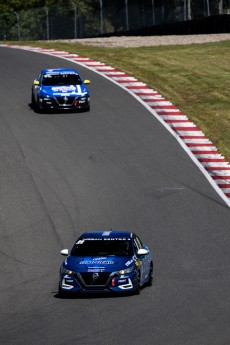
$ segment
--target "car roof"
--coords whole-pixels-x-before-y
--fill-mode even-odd
[[[131,232],[123,231],[107,230],[109,231],[104,230],[106,231],[87,232],[83,233],[80,237],[81,238],[131,238],[133,237],[133,233]]]
[[[59,68],[55,69],[44,69],[42,70],[42,74],[54,74],[58,73],[56,74],[60,73],[62,74],[66,73],[69,74],[67,73],[74,74],[72,73],[77,74],[78,74],[77,70],[72,68]]]

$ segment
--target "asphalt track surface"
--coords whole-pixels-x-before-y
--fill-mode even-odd
[[[83,77],[91,80],[91,111],[86,113],[56,114],[36,114],[30,106],[30,93],[32,80],[42,68],[72,67],[77,65],[59,58],[16,49],[0,48],[0,263],[0,344],[84,344],[105,345],[124,344],[191,345],[226,345],[230,343],[230,210],[171,134],[133,97],[108,80],[80,66],[78,70]],[[87,296],[79,298],[60,299],[57,294],[59,265],[63,259],[60,254],[60,249],[72,247],[75,238],[83,232],[110,228],[129,230],[138,233],[154,254],[155,275],[153,286],[144,288],[139,296]]]

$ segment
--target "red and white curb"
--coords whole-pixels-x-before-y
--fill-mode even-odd
[[[103,76],[121,87],[128,92],[147,108],[155,118],[157,118],[163,125],[177,140],[200,170],[206,177],[216,191],[230,208],[230,163],[219,153],[217,149],[199,128],[185,115],[170,102],[157,92],[144,83],[117,69],[92,59],[69,53],[65,51],[60,51],[53,49],[47,49],[36,47],[12,45],[8,45],[2,44],[1,47],[13,48],[26,50],[58,57],[81,65]]]

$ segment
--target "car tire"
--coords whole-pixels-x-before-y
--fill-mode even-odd
[[[58,290],[58,297],[61,298],[65,298],[66,297],[66,293],[62,291],[61,286],[60,288],[60,284],[59,283]]]
[[[35,98],[33,92],[31,94],[31,103],[33,108],[37,107],[36,106]]]
[[[85,112],[91,111],[90,110],[90,106],[86,107],[82,110]]]
[[[134,293],[135,295],[139,295],[141,291],[140,280],[140,274],[138,271],[136,281],[136,285]]]
[[[36,106],[35,104],[36,108],[37,113],[43,113],[43,110],[40,105],[39,98],[37,100]]]
[[[152,286],[153,282],[153,264],[151,261],[150,267],[149,278],[148,276],[147,286]]]

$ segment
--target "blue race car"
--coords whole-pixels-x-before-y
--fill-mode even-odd
[[[58,110],[72,110],[83,109],[87,111],[90,110],[90,96],[89,91],[85,85],[90,84],[90,80],[85,80],[83,82],[79,74],[75,69],[67,68],[61,68],[57,69],[46,69],[41,71],[41,72],[34,81],[32,87],[32,91],[31,100],[33,108],[39,112],[43,110],[47,110],[51,109]]]
[[[97,232],[87,232],[82,234],[77,240],[69,254],[68,249],[62,249],[61,254],[67,257],[60,267],[59,295],[64,296],[71,293],[106,293],[111,292],[118,293],[127,292],[125,293],[139,294],[142,286],[147,285],[151,286],[153,277],[153,263],[151,254],[147,246],[143,246],[142,242],[138,236],[132,232],[114,231],[101,231]]]

